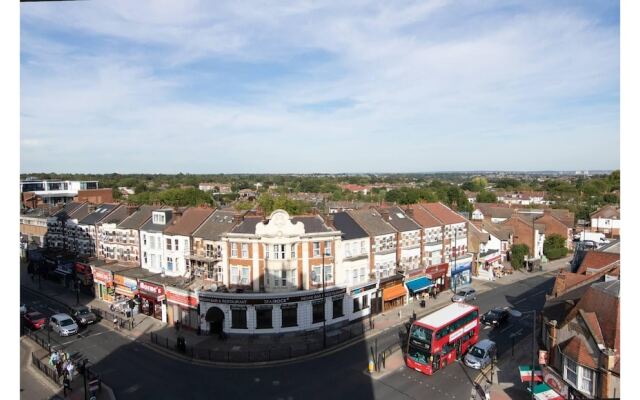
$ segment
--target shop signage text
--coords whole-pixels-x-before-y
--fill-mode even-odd
[[[323,293],[321,292],[311,294],[302,296],[290,296],[275,298],[249,298],[235,297],[231,298],[215,297],[216,294],[200,293],[199,297],[200,301],[212,303],[223,304],[248,305],[265,304],[278,304],[317,300],[323,298]],[[326,291],[325,296],[327,298],[347,293],[345,288],[340,289]]]
[[[153,295],[159,295],[163,294],[163,288],[160,286],[143,281],[140,281],[139,287],[141,291],[143,291]]]
[[[101,270],[94,269],[94,281],[98,281],[102,283],[112,282],[111,274],[110,272],[106,272]]]

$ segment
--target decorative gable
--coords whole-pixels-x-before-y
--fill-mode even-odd
[[[305,234],[304,224],[302,222],[292,223],[289,214],[284,210],[279,209],[274,211],[273,211],[269,217],[267,222],[260,222],[256,225],[255,234],[259,236],[268,237],[282,237],[301,236]]]

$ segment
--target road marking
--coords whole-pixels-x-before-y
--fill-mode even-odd
[[[522,299],[514,303],[514,305],[516,305],[525,301],[527,301],[527,299],[525,298],[523,299]]]
[[[82,335],[78,334],[76,339],[66,342],[62,343],[62,345],[65,345],[73,343],[82,339],[87,339],[85,338],[93,337],[107,333],[111,332],[110,331],[106,331],[104,332],[100,332],[93,334],[85,336],[80,336]]]

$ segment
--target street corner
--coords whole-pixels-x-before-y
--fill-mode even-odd
[[[379,371],[375,371],[372,359],[367,369],[363,370],[363,373],[368,376],[375,380],[379,380],[388,375],[405,367],[404,357],[402,351],[398,350],[389,356],[382,362],[381,362]]]

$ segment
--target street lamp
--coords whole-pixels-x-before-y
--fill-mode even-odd
[[[523,312],[513,309],[509,309],[510,314],[517,318],[521,317],[525,314],[531,314],[532,316],[533,327],[532,332],[532,354],[531,373],[530,388],[531,396],[532,400],[536,399],[535,398],[534,389],[533,391],[535,375],[534,373],[535,359],[536,350],[535,352],[536,332],[536,310],[527,311]]]
[[[325,259],[326,249],[325,247],[326,243],[323,243],[322,250],[322,279],[323,301],[323,348],[326,348],[326,295],[325,274]]]

